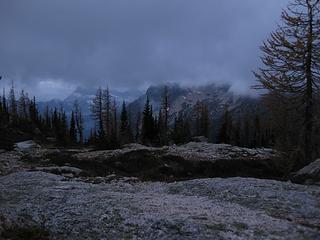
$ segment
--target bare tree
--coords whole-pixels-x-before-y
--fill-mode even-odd
[[[77,100],[76,102],[75,100],[74,105],[74,113],[75,121],[77,132],[79,136],[79,142],[82,146],[84,139],[83,135],[84,127],[84,121],[82,115],[81,109]]]
[[[104,106],[103,95],[103,91],[100,86],[97,91],[95,96],[92,102],[90,110],[91,110],[92,116],[96,123],[96,127],[98,128],[98,133],[100,141],[101,140],[105,137],[104,124]]]
[[[169,103],[169,93],[168,86],[164,86],[164,88],[161,105],[159,113],[159,128],[160,134],[161,144],[168,144],[168,138],[169,126],[168,128],[169,122],[169,112],[170,108]]]
[[[108,86],[107,89],[103,91],[103,114],[105,130],[106,134],[108,138],[111,136],[112,130],[112,121],[113,123],[112,114],[112,105],[111,101],[112,101],[111,95],[109,91],[109,90]]]

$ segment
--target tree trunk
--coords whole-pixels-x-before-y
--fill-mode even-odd
[[[313,82],[312,75],[312,63],[313,41],[313,15],[312,6],[311,6],[309,1],[307,1],[308,6],[308,10],[309,20],[308,18],[309,25],[307,43],[307,48],[306,71],[306,82],[307,80],[306,89],[306,93],[305,122],[305,145],[304,147],[306,162],[309,163],[312,161],[312,142],[313,120],[313,90],[312,86]]]

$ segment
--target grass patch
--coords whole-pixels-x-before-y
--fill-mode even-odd
[[[238,222],[237,222],[232,225],[239,231],[247,230],[248,229],[248,225],[244,223]]]
[[[219,223],[221,224],[214,224],[206,225],[207,229],[215,231],[226,231],[227,229],[226,225]]]
[[[255,228],[254,231],[254,235],[257,237],[262,237],[266,236],[266,234],[263,230],[259,228]]]

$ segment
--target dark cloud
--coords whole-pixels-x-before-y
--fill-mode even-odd
[[[282,8],[286,6],[287,0],[143,0],[51,0],[0,0],[0,72],[27,85],[39,86],[47,81],[52,89],[52,83],[57,82],[60,88],[63,84],[74,85],[97,86],[107,81],[113,88],[134,87],[141,87],[156,83],[172,81],[181,83],[196,84],[215,81],[235,83],[234,88],[245,88],[253,82],[251,71],[257,66],[259,57],[259,45],[275,27]]]

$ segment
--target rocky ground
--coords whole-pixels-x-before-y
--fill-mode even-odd
[[[280,157],[271,150],[265,149],[254,150],[232,147],[228,145],[214,145],[206,143],[190,143],[186,145],[160,148],[150,148],[139,145],[130,145],[121,150],[105,151],[43,149],[36,146],[23,149],[19,148],[12,152],[0,153],[0,229],[0,239],[320,239],[320,186],[309,180],[315,176],[314,166],[297,173],[294,177],[304,183],[298,176],[302,174],[310,185],[300,185],[289,182],[246,177],[212,178],[193,179],[192,174],[201,172],[191,172],[189,180],[177,181],[189,176],[177,174],[190,169],[184,165],[198,166],[196,161],[212,168],[203,175],[219,175],[213,169],[216,163],[226,162],[229,169],[234,163],[236,169],[242,164],[247,165],[237,171],[226,171],[222,174],[231,174],[250,175],[254,169],[264,167],[262,177],[267,178],[266,174],[274,168],[279,169],[282,164],[273,162]],[[152,181],[147,181],[148,171],[153,172],[160,169],[165,172]],[[159,181],[170,174],[174,174],[170,181]],[[132,167],[131,171],[120,170],[125,166]],[[143,163],[149,165],[138,171]],[[90,161],[95,167],[87,168]],[[152,159],[157,164],[149,164]]]

